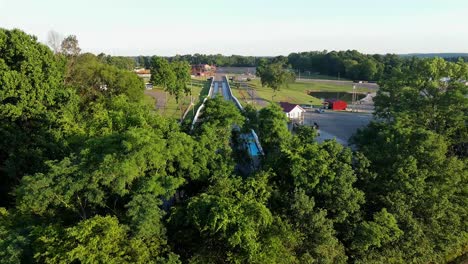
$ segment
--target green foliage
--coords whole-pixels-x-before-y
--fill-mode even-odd
[[[102,62],[113,66],[119,69],[123,70],[132,71],[135,67],[136,62],[133,58],[129,57],[116,56],[106,55],[104,53],[100,53],[97,57]]]
[[[66,56],[76,56],[80,53],[81,49],[79,47],[78,41],[75,35],[70,35],[63,40],[61,44],[61,54],[65,55]]]
[[[60,98],[61,92],[59,88],[62,78],[62,73],[56,63],[55,58],[51,51],[44,45],[37,43],[35,37],[30,36],[18,30],[9,31],[0,29],[0,78],[1,82],[0,99],[1,100],[0,111],[2,118],[7,118],[12,121],[18,120],[26,120],[32,118],[37,118],[44,114],[49,109],[55,107],[56,100]]]
[[[186,95],[190,93],[190,89],[188,88],[187,83],[189,83],[191,79],[190,73],[191,71],[191,66],[185,61],[176,61],[171,64],[176,77],[175,87],[175,91],[172,93],[176,96],[176,100],[179,100],[180,94],[182,93]]]
[[[106,216],[98,216],[82,221],[78,225],[62,230],[50,226],[38,231],[39,235],[36,243],[43,251],[35,255],[35,260],[39,262],[50,263],[71,263],[77,261],[83,263],[168,263],[164,257],[154,257],[156,252],[152,252],[141,240],[129,237],[129,229],[124,225],[120,224],[116,217]]]
[[[358,213],[361,205],[364,200],[364,196],[362,192],[354,187],[353,185],[357,179],[351,166],[352,160],[352,156],[349,149],[345,149],[335,141],[328,141],[321,144],[305,144],[302,142],[297,142],[291,146],[290,150],[285,151],[286,158],[289,165],[288,171],[281,171],[281,182],[283,182],[283,188],[287,186],[285,182],[293,180],[291,189],[299,188],[305,190],[306,194],[310,195],[316,198],[317,207],[328,210],[328,217],[338,223],[342,223],[352,215]]]
[[[0,263],[11,264],[24,262],[28,262],[32,261],[25,256],[28,251],[28,245],[30,242],[27,234],[24,229],[16,226],[19,222],[23,222],[19,218],[9,212],[4,208],[0,207]]]
[[[144,82],[135,74],[126,70],[122,70],[110,65],[101,62],[95,55],[88,53],[81,55],[75,59],[73,67],[70,71],[70,77],[68,81],[68,84],[76,88],[78,92],[84,100],[94,101],[99,99],[101,97],[110,97],[120,95],[125,95],[134,101],[139,101],[143,99]]]
[[[266,174],[262,174],[244,180],[238,177],[232,176],[227,177],[219,176],[205,192],[190,199],[185,206],[176,208],[171,215],[170,222],[175,233],[173,239],[178,245],[181,256],[188,258],[190,263],[218,263],[222,262],[237,263],[263,263],[267,261],[274,263],[295,263],[294,258],[287,247],[289,243],[295,243],[290,236],[292,235],[286,226],[273,217],[266,205],[269,195],[267,182],[268,178]],[[277,229],[277,233],[269,228]],[[277,228],[272,227],[278,224]],[[271,250],[273,246],[276,250]]]
[[[291,137],[291,135],[287,127],[287,117],[278,104],[272,103],[268,107],[261,109],[258,113],[258,133],[262,146],[268,157],[274,157],[280,150],[283,145],[288,145]]]
[[[245,123],[243,127],[244,130],[248,132],[251,129],[255,130],[253,131],[258,131],[258,112],[256,108],[249,104],[244,107],[244,111],[243,114],[245,118]]]
[[[447,137],[459,155],[466,155],[466,143],[468,139],[468,131],[466,127],[468,106],[468,86],[464,85],[468,77],[468,65],[462,62],[454,63],[446,62],[439,58],[428,60],[416,60],[412,65],[399,69],[394,69],[388,77],[380,83],[380,88],[375,99],[376,113],[378,117],[390,120],[397,119],[409,126],[416,126],[425,128]]]
[[[346,263],[347,258],[344,251],[344,247],[339,241],[336,236],[332,221],[326,217],[328,211],[315,208],[315,204],[314,199],[305,194],[305,191],[301,189],[295,189],[293,198],[289,214],[290,214],[290,218],[296,228],[300,233],[302,242],[298,248],[297,251],[302,263]]]
[[[163,87],[165,91],[167,91],[173,95],[176,90],[176,81],[177,77],[172,68],[170,64],[166,59],[159,57],[155,56],[151,58],[151,77],[150,81],[155,85],[158,85]]]
[[[397,224],[396,220],[393,215],[389,214],[385,208],[375,214],[374,215],[374,221],[365,222],[361,223],[357,230],[356,236],[354,241],[353,248],[359,251],[366,252],[372,246],[376,247],[380,247],[387,243],[392,242],[398,239],[403,233],[399,228]]]
[[[319,51],[295,53],[291,53],[288,57],[288,63],[295,69],[304,73],[303,76],[312,73],[318,73],[322,75],[331,76],[327,78],[346,78],[356,80],[367,80],[365,81],[379,80],[386,74],[390,72],[392,68],[400,66],[408,61],[396,55],[392,54],[383,55],[368,55],[360,53],[355,50],[349,50],[345,51]]]
[[[74,116],[69,114],[73,109],[72,105],[76,99],[73,91],[63,86],[63,69],[58,60],[46,46],[38,43],[36,38],[18,30],[8,30],[0,29],[0,134],[1,140],[0,147],[0,204],[5,205],[8,201],[6,196],[11,190],[12,185],[17,183],[24,174],[40,171],[44,167],[43,162],[48,159],[60,158],[63,153],[63,139],[68,133],[68,127],[74,126]]]
[[[236,107],[232,102],[224,100],[222,97],[219,96],[212,99],[206,101],[201,118],[203,122],[202,126],[206,125],[214,125],[222,129],[231,129],[234,124],[242,126],[244,122],[244,118]]]
[[[206,101],[204,109],[200,118],[204,122],[197,124],[194,130],[194,134],[195,140],[199,143],[195,145],[194,156],[195,163],[200,165],[200,171],[191,174],[200,178],[199,180],[205,181],[209,178],[217,174],[224,175],[230,174],[233,170],[234,165],[234,161],[232,157],[231,140],[232,132],[235,126],[241,126],[244,122],[244,118],[232,102],[225,101],[222,97],[217,97]]]
[[[190,134],[182,132],[178,124],[159,115],[141,100],[143,84],[128,68],[128,59],[80,54],[76,37],[71,36],[64,42],[65,54],[54,54],[34,38],[18,30],[0,30],[0,35],[0,182],[0,263],[348,263],[444,263],[462,260],[467,253],[468,181],[466,154],[466,92],[467,66],[462,63],[447,63],[442,60],[401,60],[394,56],[365,56],[353,51],[270,58],[259,61],[259,74],[288,74],[283,65],[296,59],[315,65],[322,60],[329,70],[369,78],[384,77],[376,102],[378,120],[358,132],[353,141],[358,153],[333,141],[315,142],[316,133],[312,128],[300,127],[292,133],[287,130],[287,119],[280,106],[273,104],[259,111],[248,106],[243,114],[231,103],[219,97],[207,101],[200,122]],[[182,60],[188,56],[178,56],[170,62],[153,56],[152,63],[153,82],[157,82],[176,98],[189,92],[187,88],[189,65]],[[266,154],[258,171],[243,172],[238,136],[242,128],[257,131]],[[235,63],[219,55],[209,57],[198,55],[190,59],[213,59],[217,63]],[[284,76],[268,86],[278,89]],[[149,64],[143,57],[138,63]],[[234,57],[239,64],[243,59]]]
[[[24,177],[22,185],[18,189],[18,205],[21,210],[43,215],[59,209],[69,211],[78,215],[82,218],[86,218],[91,211],[107,209],[107,202],[118,197],[125,197],[131,192],[151,193],[152,195],[168,197],[172,196],[179,185],[183,183],[188,171],[192,167],[190,147],[192,143],[190,138],[168,127],[158,128],[157,119],[145,118],[138,105],[116,99],[104,110],[99,111],[99,116],[91,116],[89,134],[93,136],[83,142],[83,147],[79,153],[73,154],[59,162],[47,162],[50,168],[48,173]]]
[[[444,262],[462,254],[468,238],[466,231],[467,225],[462,219],[468,216],[466,207],[468,203],[466,194],[467,174],[465,161],[448,155],[448,143],[444,137],[426,129],[408,127],[405,123],[397,122],[393,124],[375,123],[356,135],[355,140],[364,154],[369,159],[371,166],[363,173],[372,177],[362,176],[359,185],[365,192],[370,202],[366,210],[370,213],[375,213],[375,208],[385,208],[395,217],[399,227],[404,233],[393,247],[381,249],[379,253],[372,251],[364,259],[377,259],[383,256],[390,258],[403,259],[408,261],[422,255],[425,262]]]
[[[447,262],[466,253],[466,247],[468,243],[467,224],[462,220],[468,216],[466,188],[467,184],[466,155],[467,132],[466,128],[467,88],[464,82],[467,78],[468,68],[463,62],[450,63],[437,59],[412,60],[410,64],[400,68],[393,68],[391,73],[381,82],[379,91],[375,99],[376,115],[384,122],[374,123],[354,136],[354,141],[366,157],[359,169],[361,175],[359,183],[371,202],[366,207],[367,214],[375,214],[377,208],[385,208],[392,214],[403,234],[388,246],[370,250],[362,258],[363,262],[379,261],[385,258],[394,263],[405,262]],[[378,246],[388,240],[382,228],[368,222],[358,234],[369,238],[366,243],[356,242],[362,247]]]
[[[261,78],[261,82],[262,86],[267,86],[271,88],[276,91],[282,87],[287,85],[287,83],[294,81],[294,75],[292,72],[287,70],[282,62],[270,63],[269,64],[264,60],[259,63],[256,74]]]

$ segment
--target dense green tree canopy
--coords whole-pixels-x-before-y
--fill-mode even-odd
[[[26,173],[30,173],[43,168],[42,161],[52,158],[60,157],[63,150],[63,142],[60,142],[68,132],[66,128],[74,126],[72,103],[77,98],[71,90],[63,86],[63,67],[47,46],[38,43],[35,37],[30,36],[19,30],[9,30],[0,29],[0,135],[1,139],[0,144],[0,204],[4,206],[7,201],[6,195],[11,191],[11,184],[15,183]]]
[[[68,84],[75,87],[82,97],[86,98],[92,101],[97,100],[100,96],[109,97],[124,94],[134,101],[138,101],[143,98],[144,82],[133,73],[126,70],[122,70],[110,65],[101,62],[98,57],[88,52],[77,57],[73,66],[70,72],[71,75],[69,79]]]
[[[285,86],[290,82],[294,81],[294,73],[285,68],[285,61],[280,59],[276,62],[269,63],[265,60],[262,60],[259,65],[256,72],[257,76],[259,76],[261,80],[262,86],[266,86],[271,88],[276,91]]]
[[[177,76],[175,74],[170,64],[166,59],[159,57],[155,56],[151,58],[151,68],[150,66],[151,74],[151,82],[155,85],[161,85],[164,89],[172,94],[175,90]]]
[[[447,137],[453,145],[455,151],[463,155],[467,154],[468,131],[466,124],[468,120],[468,87],[465,82],[468,78],[468,66],[465,62],[450,63],[440,59],[420,60],[414,61],[412,65],[402,68],[394,69],[388,78],[379,83],[381,87],[375,100],[377,116],[389,120],[397,119],[409,126],[416,126],[425,128]]]
[[[354,137],[354,141],[366,158],[358,170],[360,177],[359,184],[370,202],[364,207],[367,215],[374,214],[374,223],[368,222],[360,225],[354,246],[365,262],[388,260],[393,263],[407,262],[412,259],[427,263],[431,262],[442,263],[466,253],[466,247],[468,239],[466,222],[468,198],[467,199],[466,127],[467,89],[465,84],[467,67],[465,63],[448,63],[440,59],[414,60],[410,67],[396,68],[381,84],[381,89],[375,98],[376,114],[381,121],[372,123]],[[398,225],[398,229],[392,223],[394,219],[386,217],[386,224],[377,219],[384,217],[384,212],[377,216],[378,207],[393,215]],[[399,238],[390,242],[384,233],[389,231]],[[368,236],[373,236],[376,241],[363,243],[359,239]],[[386,246],[381,243],[387,243],[392,246]]]
[[[272,104],[258,111],[251,106],[241,113],[233,103],[218,97],[206,101],[199,123],[189,132],[182,131],[179,124],[160,115],[143,101],[143,83],[127,67],[128,59],[79,53],[76,37],[69,37],[66,55],[56,54],[22,31],[0,29],[0,217],[0,263],[306,263],[446,263],[466,260],[468,240],[468,179],[466,155],[466,94],[467,66],[463,62],[449,63],[442,60],[401,60],[394,56],[365,56],[355,51],[315,53],[272,58],[258,62],[261,74],[285,72],[284,65],[294,59],[307,61],[307,67],[321,67],[351,74],[382,77],[380,90],[375,98],[376,120],[353,136],[353,150],[334,141],[316,142],[316,131],[308,126],[289,131],[286,116],[278,105]],[[187,87],[189,67],[182,55],[169,61],[156,57],[152,59],[153,81],[161,85],[176,98],[188,93]],[[257,131],[265,153],[258,166],[251,166],[244,136],[251,128]],[[226,63],[226,57],[194,55],[193,60],[212,59],[217,63]],[[232,56],[238,64],[243,58]]]
[[[133,58],[129,57],[117,56],[106,55],[103,53],[99,53],[101,54],[97,55],[98,58],[101,62],[114,66],[119,69],[123,70],[132,71],[136,66],[136,62]]]

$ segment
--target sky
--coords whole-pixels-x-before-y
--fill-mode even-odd
[[[147,55],[171,56],[178,54],[230,54],[265,56],[287,55],[292,52],[323,50],[342,50],[355,49],[364,53],[411,53],[468,52],[468,0],[229,0],[90,0],[0,0],[0,28],[18,28],[37,37],[42,42],[46,43],[48,33],[53,30],[64,36],[76,35],[82,51],[126,56]]]

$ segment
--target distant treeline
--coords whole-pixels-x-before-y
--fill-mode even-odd
[[[429,58],[433,58],[438,57],[451,60],[461,58],[465,59],[466,62],[468,58],[468,53],[410,53],[408,54],[400,54],[400,56],[407,57]]]
[[[420,58],[430,58],[428,53],[426,57],[420,56],[405,56],[394,54],[390,54],[382,55],[378,54],[370,55],[361,53],[355,50],[348,50],[346,51],[319,51],[295,53],[291,53],[288,57],[288,62],[292,68],[302,72],[307,72],[337,77],[341,76],[349,79],[358,80],[375,81],[379,80],[386,74],[391,73],[392,69],[398,67],[405,65],[411,64],[416,60]],[[461,58],[465,61],[468,61],[468,57],[458,57],[454,53],[453,56],[442,56],[445,60],[454,62]],[[434,54],[435,57],[442,54]]]
[[[226,56],[219,54],[214,55],[196,54],[191,55],[178,55],[171,57],[164,57],[170,61],[179,60],[187,61],[191,64],[207,64],[219,66],[230,67],[254,67],[258,64],[258,60],[260,57],[236,55]],[[150,68],[150,62],[151,56],[138,56],[133,58],[135,63],[140,67]]]
[[[468,55],[464,53],[408,54],[401,55],[395,54],[389,54],[383,55],[377,54],[371,55],[361,53],[355,50],[349,50],[345,51],[314,51],[308,52],[292,53],[287,56],[269,57],[260,57],[235,55],[225,56],[220,54],[212,55],[199,54],[187,55],[178,55],[171,57],[164,57],[170,61],[182,60],[187,61],[191,64],[208,64],[215,65],[219,67],[257,67],[260,60],[263,59],[272,60],[277,59],[286,60],[288,65],[297,72],[315,75],[316,74],[345,78],[355,80],[377,81],[385,74],[390,73],[391,69],[405,65],[416,59],[420,58],[441,57],[448,61],[454,62],[461,59],[468,62]],[[118,56],[114,57],[109,55],[101,54],[98,56],[102,62],[113,65],[121,69],[132,69],[136,67],[150,68],[150,62],[151,56],[124,57]]]

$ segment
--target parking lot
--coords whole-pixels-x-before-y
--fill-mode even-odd
[[[312,126],[316,122],[319,126],[321,134],[317,141],[322,141],[326,139],[336,138],[338,142],[343,144],[347,144],[348,140],[358,129],[366,126],[373,118],[372,114],[366,113],[338,112],[327,110],[322,113],[316,113],[312,111],[306,111],[304,118],[304,124]]]

